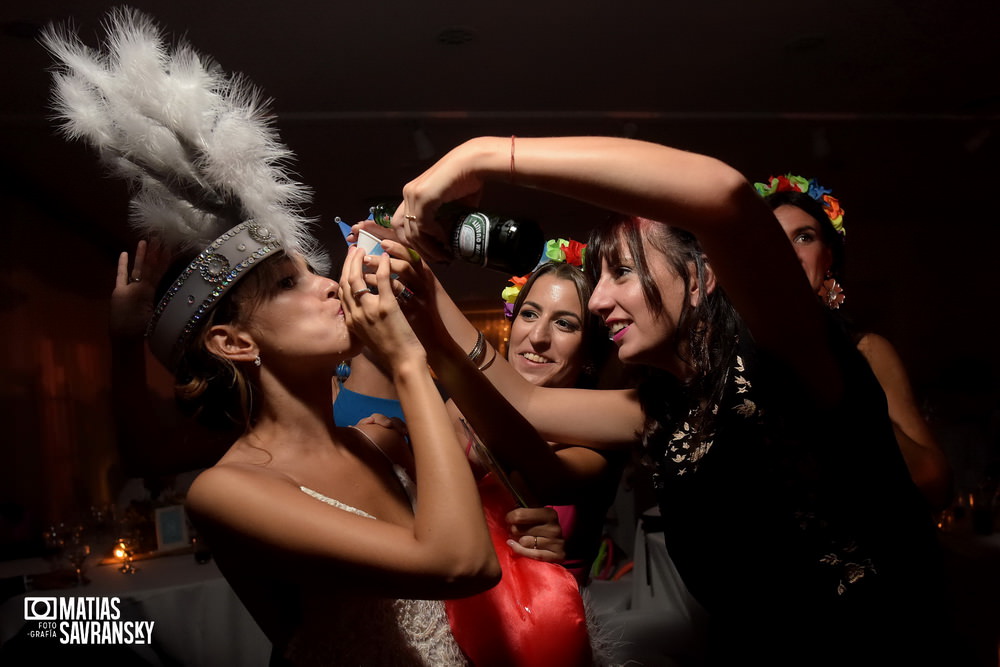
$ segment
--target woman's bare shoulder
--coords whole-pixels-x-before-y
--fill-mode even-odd
[[[277,470],[236,458],[224,458],[220,462],[200,473],[189,488],[186,499],[188,510],[198,515],[212,514],[212,510],[229,503],[233,499],[253,494],[274,492],[284,488],[298,488],[298,484],[287,475]]]

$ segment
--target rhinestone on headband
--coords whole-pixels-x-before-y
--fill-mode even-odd
[[[169,368],[174,369],[188,338],[224,294],[257,262],[282,245],[267,227],[248,221],[236,225],[203,250],[178,276],[155,308],[146,333],[153,354]]]

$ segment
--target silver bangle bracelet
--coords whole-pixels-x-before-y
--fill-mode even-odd
[[[479,358],[483,353],[485,345],[485,337],[482,331],[477,331],[477,340],[473,348],[468,355],[469,360],[478,365]]]

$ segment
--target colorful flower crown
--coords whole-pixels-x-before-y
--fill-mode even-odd
[[[767,183],[755,183],[754,187],[761,196],[766,197],[778,192],[789,191],[805,193],[822,205],[835,230],[843,236],[847,236],[843,223],[843,211],[838,200],[830,195],[831,190],[820,185],[814,180],[791,174],[786,174],[781,176],[770,176]]]
[[[534,271],[543,265],[551,262],[562,263],[567,263],[582,270],[584,266],[587,245],[574,240],[560,239],[551,239],[546,242],[541,260],[532,272],[519,277],[513,276],[509,279],[510,285],[504,288],[501,295],[504,301],[504,313],[508,319],[513,317],[513,307],[521,290]]]

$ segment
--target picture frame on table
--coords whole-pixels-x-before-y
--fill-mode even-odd
[[[183,505],[173,505],[154,509],[154,514],[157,545],[157,551],[167,551],[190,546],[190,539],[185,511]]]

